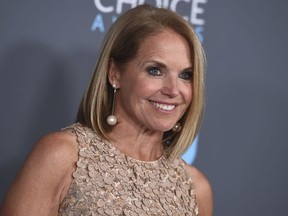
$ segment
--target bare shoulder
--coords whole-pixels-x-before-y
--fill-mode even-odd
[[[39,140],[36,144],[32,150],[25,163],[26,164],[32,161],[32,165],[37,165],[33,162],[37,161],[40,165],[49,166],[45,168],[53,167],[53,170],[62,169],[66,167],[71,165],[71,163],[77,161],[77,141],[75,135],[68,132],[61,131],[52,133],[46,135]]]
[[[52,162],[69,163],[69,162],[77,160],[77,142],[76,137],[72,132],[68,131],[60,131],[58,132],[51,133],[47,135],[46,135],[39,140],[36,144],[32,151],[30,156],[34,155],[34,156],[38,157],[39,156],[49,160],[50,159],[55,159],[49,162]]]
[[[0,214],[4,212],[7,215],[19,215],[20,213],[24,215],[55,215],[57,212],[59,204],[66,194],[69,187],[72,181],[72,173],[76,168],[75,163],[78,159],[77,141],[75,135],[68,131],[62,131],[49,134],[41,138],[36,144],[27,158],[8,191],[1,206]]]
[[[199,209],[199,216],[212,216],[213,205],[212,190],[211,186],[208,180],[204,174],[195,167],[190,165],[186,164],[186,167],[188,171],[195,186],[195,191],[198,205]]]

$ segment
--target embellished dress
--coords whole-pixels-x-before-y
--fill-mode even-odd
[[[184,162],[179,158],[172,161],[163,156],[158,160],[150,162],[137,160],[130,157],[121,152],[106,140],[102,140],[93,130],[78,123],[69,127],[76,135],[78,143],[79,157],[77,163],[77,167],[73,175],[73,179],[69,189],[58,210],[58,216],[73,216],[88,215],[90,216],[103,215],[159,216],[169,215],[178,216],[197,216],[198,214],[195,192],[191,179],[186,172]]]

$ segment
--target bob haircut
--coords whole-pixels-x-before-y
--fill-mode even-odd
[[[172,159],[181,155],[189,146],[198,134],[203,114],[204,104],[204,83],[205,55],[201,45],[191,25],[180,16],[174,12],[167,9],[158,8],[148,5],[140,5],[126,12],[115,21],[109,30],[103,42],[101,52],[92,77],[84,95],[78,111],[76,121],[84,125],[93,129],[101,138],[109,140],[108,132],[113,128],[106,123],[106,119],[109,115],[112,105],[113,89],[108,80],[108,71],[111,58],[121,70],[125,68],[125,64],[131,60],[136,56],[142,41],[149,36],[156,35],[168,29],[172,30],[182,36],[188,43],[190,49],[190,53],[193,72],[192,87],[192,101],[184,114],[179,121],[182,127],[180,131],[176,133],[169,131],[165,131],[162,139],[166,156]]]

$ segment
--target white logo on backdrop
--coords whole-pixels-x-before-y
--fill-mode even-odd
[[[91,27],[91,31],[96,31],[104,33],[117,18],[121,14],[128,9],[133,8],[139,5],[147,3],[159,7],[163,8],[167,8],[178,13],[182,15],[184,19],[185,19],[193,25],[196,32],[201,42],[204,40],[203,34],[204,30],[205,20],[203,16],[205,11],[204,7],[208,0],[146,0],[94,0],[94,4],[97,10],[97,13]],[[186,15],[184,12],[180,12],[178,8],[185,7]]]

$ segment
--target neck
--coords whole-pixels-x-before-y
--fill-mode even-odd
[[[113,145],[122,152],[128,156],[138,160],[145,161],[153,161],[159,159],[163,154],[164,149],[163,148],[162,140],[163,132],[152,132],[146,129],[141,128],[141,129],[132,128],[121,126],[120,124],[114,126],[113,130],[109,134],[110,140]]]

